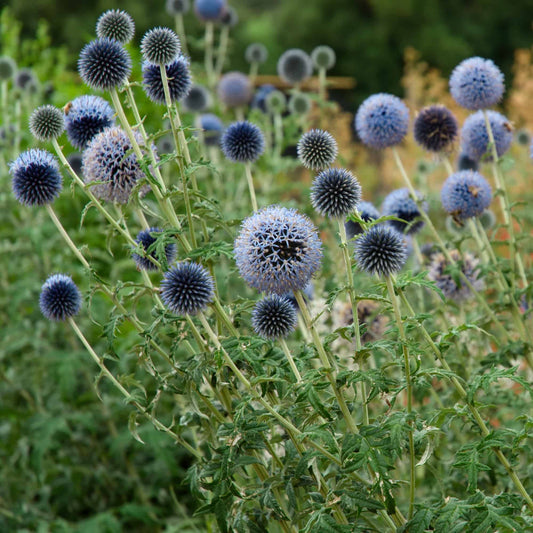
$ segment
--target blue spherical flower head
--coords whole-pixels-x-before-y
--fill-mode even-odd
[[[297,324],[297,311],[287,298],[273,294],[265,297],[256,304],[252,313],[252,324],[255,331],[259,336],[269,339],[285,338],[293,332]]]
[[[422,229],[424,222],[420,220],[421,214],[421,208],[427,213],[428,207],[426,201],[422,202],[420,206],[412,197],[407,188],[401,188],[390,193],[385,199],[382,206],[382,212],[383,216],[393,216],[402,220],[388,220],[390,226],[400,233],[414,234]],[[422,194],[417,191],[417,199],[422,201]]]
[[[371,96],[362,103],[357,112],[355,119],[355,125],[357,133],[364,144],[376,149],[381,149],[393,146],[399,144],[407,134],[409,122],[409,111],[406,105],[398,97],[388,94],[380,93]]]
[[[177,15],[181,15],[187,13],[190,9],[190,0],[166,0],[166,10],[168,14],[173,16]]]
[[[314,170],[328,168],[335,160],[338,153],[337,143],[334,137],[327,131],[316,129],[313,129],[303,134],[299,140],[297,146],[297,151],[298,157],[302,164],[306,167]]]
[[[183,96],[182,105],[184,110],[189,112],[200,113],[204,112],[211,107],[212,100],[211,95],[207,88],[201,85],[195,84],[190,89],[187,95]]]
[[[249,77],[240,72],[230,72],[222,76],[217,87],[217,94],[222,103],[223,103],[230,108],[238,107],[247,105],[250,101],[252,97],[252,87]]]
[[[268,51],[265,45],[261,43],[252,43],[246,48],[245,53],[245,59],[248,63],[253,64],[261,64],[265,62],[268,58]]]
[[[295,210],[277,206],[271,206],[257,212],[243,221],[242,227],[234,245],[235,259],[241,276],[252,287],[264,292],[282,295],[290,291],[303,290],[319,268],[322,256],[321,243],[314,225],[306,216],[300,214]]]
[[[76,98],[65,107],[65,122],[67,135],[71,144],[76,148],[80,150],[84,150],[92,139],[106,128],[111,127],[115,125],[114,111],[107,101],[100,97],[92,95],[85,95]]]
[[[78,62],[78,71],[83,81],[92,89],[105,91],[114,89],[124,84],[127,80],[131,72],[131,60],[125,48],[117,41],[106,38],[95,40],[86,45],[82,50]]]
[[[497,104],[501,99],[505,89],[504,84],[504,77],[500,70],[491,60],[478,57],[472,57],[461,62],[452,72],[449,83],[452,96],[458,104],[467,109],[472,110],[481,110]]]
[[[31,149],[19,155],[15,161],[10,164],[10,172],[12,176],[12,189],[17,200],[22,204],[29,207],[33,206],[51,204],[60,194],[62,187],[62,179],[57,161],[53,155],[47,151],[39,149]]]
[[[224,11],[226,7],[226,0],[194,0],[194,8],[195,12],[200,19],[204,21],[214,21],[219,20]]]
[[[161,298],[165,306],[177,315],[194,315],[205,309],[212,300],[214,295],[214,283],[209,271],[197,263],[191,262],[181,262],[173,267],[164,274],[164,278],[161,284]]]
[[[202,114],[197,121],[197,127],[203,130],[203,140],[206,146],[219,146],[224,127],[220,118],[213,114]]]
[[[189,62],[185,56],[179,56],[176,60],[169,64],[165,65],[171,102],[175,102],[185,97],[191,89],[192,83],[189,66]],[[143,64],[143,87],[150,100],[159,104],[166,104],[160,66],[145,62]]]
[[[307,53],[300,49],[295,49],[286,50],[280,57],[277,64],[277,71],[280,78],[285,82],[291,85],[299,84],[303,82],[311,76],[313,71],[313,64],[311,59]]]
[[[48,278],[42,287],[39,302],[41,311],[46,318],[53,321],[63,321],[78,314],[81,306],[81,293],[69,275],[61,274],[54,274]]]
[[[365,222],[369,223],[380,218],[379,212],[375,206],[369,202],[363,201],[358,203],[357,208],[358,213],[360,218]],[[349,240],[353,239],[356,235],[363,233],[363,229],[359,223],[351,220],[346,220],[345,224],[345,228],[347,236]]]
[[[106,38],[113,39],[123,44],[125,44],[131,41],[135,32],[135,24],[133,19],[127,12],[116,9],[111,9],[101,14],[97,22],[96,31],[98,38]]]
[[[144,34],[141,44],[141,49],[143,57],[147,62],[156,65],[167,65],[175,61],[180,51],[181,47],[179,39],[175,32],[168,28],[159,27],[151,29]]]
[[[443,105],[433,105],[422,109],[415,119],[414,126],[414,133],[415,141],[425,149],[432,152],[439,152],[449,149],[456,138],[458,133],[458,124],[456,119],[452,112]]]
[[[232,124],[227,128],[222,137],[221,144],[224,155],[231,161],[244,163],[255,162],[261,155],[264,151],[265,144],[264,137],[259,127],[247,121],[240,121]]]
[[[29,119],[29,127],[32,134],[36,139],[45,142],[58,138],[63,132],[65,128],[65,124],[63,114],[59,109],[51,105],[43,105],[34,110]]]
[[[161,263],[161,257],[157,254],[157,250],[155,244],[157,240],[155,234],[163,232],[161,228],[153,227],[140,231],[134,241],[144,250],[144,255],[141,255],[135,252],[132,253],[132,257],[136,264],[139,270],[149,270],[154,271],[158,269],[157,265],[149,259],[150,257]],[[167,265],[173,262],[176,256],[176,245],[171,243],[164,246],[164,254]]]
[[[479,162],[470,158],[466,153],[461,153],[458,158],[457,163],[457,168],[459,171],[464,170],[475,170],[477,171],[479,166]]]
[[[463,152],[474,161],[480,161],[485,155],[487,161],[492,161],[492,156],[489,148],[489,136],[487,130],[483,111],[478,111],[467,118],[464,123],[461,132],[461,148]],[[512,142],[512,126],[506,117],[499,113],[494,111],[487,111],[488,117],[493,135],[497,153],[499,158],[506,153]]]
[[[277,89],[272,85],[268,84],[264,84],[259,87],[256,91],[253,97],[251,104],[250,103],[251,108],[258,109],[265,113],[266,113],[266,100],[268,96],[271,92],[275,91]]]
[[[463,220],[481,215],[485,209],[489,208],[492,198],[492,193],[490,185],[484,177],[477,172],[470,170],[466,170],[455,173],[448,177],[443,186],[441,192],[441,198],[442,204],[446,212],[453,216],[454,219],[459,222]]]
[[[348,170],[340,168],[330,168],[321,172],[315,179],[311,188],[311,202],[313,206],[320,214],[333,218],[344,218],[356,208],[361,199],[361,187],[357,179]]]
[[[358,265],[362,270],[370,274],[374,274],[386,276],[393,274],[399,271],[405,263],[407,258],[404,236],[393,229],[383,225],[377,225],[372,227],[361,235],[356,242],[355,251],[355,258]]]

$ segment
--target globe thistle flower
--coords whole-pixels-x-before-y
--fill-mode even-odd
[[[203,130],[203,138],[205,145],[210,147],[219,146],[223,131],[223,125],[221,120],[215,114],[203,114],[197,118],[197,127]]]
[[[428,208],[427,202],[422,202],[421,206],[412,198],[408,188],[402,188],[393,191],[384,199],[382,206],[382,212],[383,216],[393,216],[402,220],[389,220],[388,224],[393,228],[400,233],[414,234],[421,230],[424,224],[423,220],[420,220],[421,214],[420,207],[427,212]],[[422,194],[416,190],[418,200],[422,200]]]
[[[362,270],[370,274],[375,274],[385,276],[398,272],[405,263],[407,258],[406,247],[403,236],[393,229],[383,225],[375,225],[361,235],[356,242],[355,247],[355,258],[358,265]]]
[[[494,227],[496,223],[496,217],[493,211],[486,209],[479,216],[479,220],[483,228],[486,230],[490,229]]]
[[[144,256],[132,251],[132,257],[137,266],[138,270],[149,270],[154,271],[158,269],[157,265],[148,258],[150,257],[161,263],[161,260],[157,254],[155,245],[157,238],[153,235],[162,232],[162,228],[153,227],[146,229],[139,232],[135,240],[135,242],[145,251]],[[169,264],[173,262],[176,256],[176,245],[171,243],[164,246],[164,252],[166,263]]]
[[[297,152],[300,162],[306,167],[314,170],[327,168],[335,161],[338,151],[337,143],[334,137],[327,131],[316,129],[312,129],[302,135],[297,145]]]
[[[226,8],[226,0],[194,0],[194,9],[196,14],[200,20],[205,21],[218,21]]]
[[[422,109],[415,119],[414,126],[414,137],[416,142],[426,150],[433,152],[440,152],[444,150],[449,149],[456,138],[458,133],[458,124],[456,119],[452,112],[443,105],[433,105]]]
[[[32,86],[38,85],[38,81],[35,75],[31,69],[27,68],[22,68],[15,73],[14,80],[14,84],[16,88],[30,92]]]
[[[174,62],[180,52],[180,40],[174,31],[168,28],[160,27],[156,27],[146,32],[143,37],[141,43],[141,50],[144,60],[154,65],[167,65]]]
[[[161,286],[161,299],[165,306],[177,315],[194,315],[201,311],[203,311],[212,300],[214,295],[214,283],[210,273],[202,266],[193,262],[181,262],[174,266],[165,273]]]
[[[275,339],[288,337],[295,329],[297,324],[297,311],[287,298],[273,294],[268,295],[257,303],[254,308],[252,314],[252,325],[256,334],[267,339]]]
[[[470,110],[481,110],[492,106],[498,103],[501,99],[505,89],[504,84],[504,77],[500,70],[491,60],[478,57],[473,57],[463,61],[453,70],[449,82],[451,94],[457,103],[463,107]]]
[[[490,205],[492,198],[492,193],[490,185],[482,175],[474,171],[469,170],[457,172],[448,177],[445,182],[441,190],[441,199],[443,207],[447,213],[453,216],[455,220],[460,221],[473,217],[479,216]]]
[[[312,51],[311,56],[315,68],[319,69],[330,70],[335,65],[336,59],[336,55],[334,50],[330,46],[322,45],[317,47]]]
[[[302,93],[296,93],[291,96],[288,104],[288,108],[291,114],[298,115],[306,115],[310,112],[311,108],[311,101],[309,97]]]
[[[286,51],[280,56],[277,65],[277,71],[280,78],[288,84],[293,85],[300,84],[312,75],[312,62],[310,57],[303,50],[294,48]]]
[[[76,98],[65,107],[65,123],[67,135],[71,144],[76,148],[80,150],[84,150],[93,137],[105,129],[115,125],[114,111],[107,101],[98,96],[90,95],[85,95]]]
[[[6,56],[0,56],[0,81],[6,81],[11,79],[14,77],[16,70],[16,64],[14,60],[10,57]]]
[[[315,227],[309,219],[295,210],[277,206],[271,206],[257,212],[243,221],[241,230],[235,242],[234,250],[236,262],[241,276],[252,287],[260,291],[282,295],[287,292],[304,289],[315,272],[319,269],[322,256],[320,240]]]
[[[459,156],[457,162],[457,168],[459,171],[464,170],[472,170],[477,171],[479,166],[477,161],[470,158],[466,153],[462,152]]]
[[[110,9],[101,14],[97,22],[96,29],[97,38],[105,38],[112,39],[122,44],[125,44],[131,41],[135,32],[135,24],[133,19],[126,11],[115,9]]]
[[[444,255],[441,253],[435,253],[432,258],[428,273],[428,279],[435,282],[436,286],[440,289],[446,298],[458,302],[462,302],[470,298],[472,295],[470,288],[459,279],[457,284],[457,275],[453,276],[450,271],[451,267]],[[462,258],[457,250],[451,250],[450,253],[451,258],[476,291],[484,289],[484,283],[480,276],[479,261],[471,253],[465,253]]]
[[[190,9],[190,0],[166,0],[166,10],[169,15],[173,16],[187,13]]]
[[[369,202],[363,201],[358,203],[357,208],[359,216],[364,222],[369,223],[376,220],[380,218],[379,212],[375,206]],[[348,240],[352,240],[356,235],[363,233],[363,229],[359,223],[349,219],[345,223],[345,229],[347,236]]]
[[[275,90],[268,94],[265,100],[265,105],[268,112],[274,114],[282,114],[286,107],[286,97],[281,91]]]
[[[106,129],[94,137],[88,145],[83,155],[83,165],[82,170],[86,183],[99,182],[91,188],[95,196],[104,200],[121,204],[127,204],[133,189],[146,177],[136,157],[132,152],[132,145],[126,133],[119,126]],[[136,133],[136,137],[139,144],[143,144],[140,134]],[[143,187],[140,193],[146,193],[149,187]]]
[[[182,98],[181,103],[184,110],[189,112],[198,113],[202,113],[211,107],[212,100],[210,92],[204,86],[197,84],[193,84],[188,93]]]
[[[524,129],[520,129],[516,134],[516,139],[518,144],[523,146],[527,146],[530,144],[531,140],[531,136],[528,130]]]
[[[78,152],[73,152],[67,156],[67,160],[69,164],[75,173],[79,176],[82,174],[82,155]]]
[[[252,97],[252,87],[248,76],[240,72],[230,72],[222,76],[217,87],[217,94],[222,103],[228,107],[232,108],[247,105],[250,101]]]
[[[57,107],[50,105],[43,105],[34,110],[29,119],[29,127],[32,134],[37,140],[45,142],[58,138],[63,132],[65,128],[65,123],[63,114]]]
[[[81,307],[81,294],[78,288],[69,275],[61,274],[54,274],[48,278],[41,288],[39,303],[42,314],[48,319],[54,321],[64,321],[78,314]]]
[[[270,84],[264,84],[259,87],[256,91],[253,97],[251,104],[251,108],[258,109],[264,113],[266,113],[266,99],[270,93],[276,90],[274,86]]]
[[[232,28],[236,26],[239,20],[238,15],[236,11],[233,7],[228,6],[223,12],[220,18],[220,23],[224,26],[229,27],[227,28]]]
[[[488,149],[489,145],[489,136],[487,130],[483,111],[478,111],[467,118],[464,123],[461,132],[461,146],[462,152],[475,161],[480,161],[486,154],[488,162],[492,160],[492,156]],[[494,111],[487,111],[488,117],[493,135],[498,157],[506,153],[510,146],[513,138],[511,125],[506,117],[499,113]]]
[[[261,43],[253,43],[248,45],[245,51],[245,59],[248,63],[253,64],[261,64],[265,62],[268,58],[268,51],[266,47]]]
[[[321,172],[314,180],[311,189],[311,202],[313,206],[320,214],[333,218],[344,218],[356,208],[361,199],[361,187],[358,181],[348,170],[340,168],[330,168]]]
[[[191,89],[192,83],[189,67],[189,62],[185,56],[179,56],[176,60],[165,66],[171,102],[175,102],[185,97]],[[160,66],[146,62],[144,62],[142,71],[143,73],[143,87],[150,100],[155,103],[162,104],[166,103]]]
[[[119,42],[106,38],[91,41],[82,49],[78,62],[78,70],[83,82],[92,89],[105,91],[114,89],[124,84],[127,80],[131,72],[131,60],[126,50]]]
[[[12,187],[15,198],[22,204],[29,207],[50,204],[59,196],[62,188],[62,179],[56,158],[49,152],[41,149],[31,149],[22,153],[14,162],[10,163],[9,170],[12,177]]]
[[[409,111],[407,107],[398,97],[389,94],[379,93],[369,97],[362,103],[357,112],[355,119],[355,128],[360,138],[364,144],[376,149],[382,149],[399,144],[407,134],[409,121]]]
[[[245,163],[254,162],[259,158],[264,151],[265,143],[263,134],[257,126],[247,121],[239,121],[231,124],[224,133],[221,140],[221,144],[222,150],[226,158],[234,162],[241,162]]]

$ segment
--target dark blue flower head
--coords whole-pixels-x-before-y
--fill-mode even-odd
[[[54,321],[63,321],[78,314],[81,306],[81,293],[69,275],[61,274],[54,274],[48,278],[41,288],[39,303],[42,314],[48,319]]]
[[[107,101],[100,97],[92,95],[85,95],[75,98],[65,109],[65,122],[67,135],[71,144],[80,150],[84,150],[93,137],[105,129],[115,125],[114,111]]]
[[[212,300],[214,295],[214,283],[209,271],[199,264],[192,262],[181,262],[174,266],[165,273],[161,286],[161,290],[160,294],[164,305],[174,313],[180,315],[193,315],[205,309]]]
[[[166,0],[166,10],[168,14],[173,16],[187,13],[190,9],[190,0]]]
[[[312,129],[302,135],[297,145],[297,150],[298,158],[305,167],[313,170],[326,168],[332,165],[337,156],[338,150],[337,143],[334,137],[327,131],[316,129]]]
[[[348,170],[341,168],[330,168],[321,172],[315,179],[311,188],[311,202],[313,206],[320,214],[333,218],[344,218],[356,208],[361,199],[361,187],[357,179]]]
[[[402,235],[393,229],[382,224],[373,226],[361,235],[356,242],[355,249],[355,258],[358,265],[362,270],[370,274],[384,275],[385,276],[398,272],[402,267],[407,259],[406,246]]]
[[[127,12],[116,9],[111,9],[101,14],[97,22],[96,29],[96,33],[99,38],[107,38],[115,40],[123,44],[125,44],[131,41],[135,32],[135,24],[133,19]]]
[[[45,142],[58,138],[63,132],[65,128],[65,124],[63,114],[59,109],[51,105],[43,105],[34,110],[29,119],[29,127],[32,134],[36,139]]]
[[[220,79],[217,89],[217,94],[222,103],[231,108],[247,105],[250,101],[252,97],[252,87],[248,76],[240,72],[229,72]]]
[[[16,88],[20,89],[25,91],[30,89],[34,85],[38,84],[38,80],[32,70],[28,68],[22,68],[15,73],[14,80],[14,84]]]
[[[490,185],[484,177],[477,172],[470,170],[465,170],[453,174],[447,178],[441,190],[441,198],[442,204],[446,212],[453,216],[455,220],[460,221],[469,218],[481,215],[483,211],[489,207],[492,199],[492,193]]]
[[[489,148],[489,136],[487,130],[483,111],[478,111],[467,118],[464,123],[461,132],[461,146],[462,152],[475,161],[480,161],[486,155],[488,160],[493,160]],[[513,137],[511,124],[506,117],[499,113],[494,111],[487,111],[488,116],[495,143],[497,153],[499,158],[508,150],[512,142]]]
[[[392,191],[385,199],[382,205],[382,212],[383,216],[393,216],[402,220],[391,220],[387,223],[400,233],[414,234],[422,229],[424,222],[420,219],[421,215],[420,208],[427,212],[428,206],[424,200],[420,205],[411,196],[407,187]],[[422,194],[417,192],[418,201],[422,201]]]
[[[154,235],[162,232],[162,228],[152,227],[139,232],[135,240],[139,247],[143,249],[144,253],[143,256],[135,252],[132,252],[132,257],[136,264],[139,270],[156,270],[158,269],[157,265],[148,258],[150,257],[162,264],[161,256],[158,252],[156,243],[157,239]],[[172,243],[164,245],[164,254],[167,265],[168,264],[172,263],[176,256],[176,248],[175,244]],[[161,250],[162,255],[163,250]]]
[[[479,166],[478,161],[471,159],[466,153],[462,152],[459,156],[457,162],[457,166],[458,170],[478,170]]]
[[[60,194],[62,187],[62,179],[57,161],[53,155],[47,151],[39,149],[31,149],[19,155],[15,161],[10,164],[10,172],[12,176],[12,189],[17,200],[22,204],[27,206],[31,206],[51,204]]]
[[[171,101],[175,102],[185,97],[190,91],[192,84],[188,59],[184,56],[179,56],[176,60],[165,66],[168,82]],[[146,62],[143,62],[143,87],[150,100],[159,104],[165,104],[165,95],[161,75],[160,66]]]
[[[78,71],[84,83],[94,90],[110,90],[118,87],[124,84],[127,80],[131,72],[131,60],[126,50],[119,42],[106,38],[91,41],[82,49],[78,62]]]
[[[322,256],[321,243],[314,225],[306,216],[300,214],[295,210],[277,206],[271,206],[257,212],[243,221],[241,230],[236,240],[234,249],[237,266],[242,277],[250,286],[261,291],[282,295],[287,292],[304,289],[315,272],[319,269]]]
[[[524,146],[529,146],[529,145],[531,141],[531,136],[528,130],[526,129],[521,129],[517,131],[516,135],[516,139],[518,144]]]
[[[200,19],[204,21],[214,21],[219,20],[224,11],[226,7],[226,0],[194,0],[194,8],[195,12]]]
[[[246,48],[245,53],[245,58],[248,63],[253,64],[261,64],[265,62],[268,58],[268,51],[266,47],[261,43],[252,43]]]
[[[357,133],[364,144],[376,149],[381,149],[396,145],[400,143],[407,133],[409,122],[409,111],[406,105],[398,97],[388,94],[380,93],[371,96],[362,103],[357,112],[355,119],[355,125]]]
[[[317,69],[323,69],[330,70],[335,65],[336,57],[335,51],[330,47],[326,45],[320,45],[313,50],[311,54],[311,58],[314,64]]]
[[[227,128],[222,137],[221,142],[221,146],[224,154],[230,161],[247,163],[256,161],[264,151],[265,143],[263,134],[257,126],[247,121],[240,121],[232,124]]]
[[[270,84],[264,84],[259,87],[256,91],[253,97],[251,104],[251,108],[256,108],[260,110],[264,113],[266,113],[266,99],[270,93],[276,90],[274,86]]]
[[[206,146],[219,146],[224,127],[220,118],[213,114],[202,114],[197,121],[197,127],[203,129],[203,140]]]
[[[461,62],[452,72],[449,83],[452,96],[462,107],[471,110],[481,110],[492,106],[498,103],[501,99],[505,89],[504,84],[504,77],[500,70],[491,60],[478,57],[472,57]]]
[[[294,306],[289,302],[287,298],[273,294],[265,297],[256,304],[252,313],[252,324],[255,331],[259,336],[269,339],[285,338],[293,332],[297,324],[297,312]]]
[[[425,149],[432,152],[439,152],[449,149],[456,138],[458,133],[458,124],[456,119],[452,112],[443,105],[431,105],[421,110],[417,116],[414,123],[414,135],[415,141]]]
[[[6,81],[11,79],[14,77],[16,70],[16,64],[14,60],[10,57],[6,56],[0,56],[0,81]]]
[[[231,28],[235,27],[238,23],[239,19],[237,12],[232,6],[228,6],[223,12],[219,20],[222,25]]]
[[[360,219],[367,223],[379,219],[380,215],[376,207],[370,202],[363,201],[358,203],[357,209]],[[352,239],[357,235],[363,232],[363,229],[359,223],[351,220],[346,220],[345,224],[345,228],[348,240]]]
[[[285,82],[291,85],[302,83],[312,75],[313,67],[312,61],[308,54],[302,50],[297,48],[285,51],[280,57],[277,64],[277,71],[280,78]]]
[[[156,27],[146,32],[143,37],[141,43],[141,50],[144,60],[154,65],[167,65],[175,61],[181,49],[179,38],[174,31],[168,28],[160,27]]]
[[[302,93],[294,93],[289,100],[288,108],[290,112],[295,115],[305,115],[309,113],[311,109],[312,104],[310,98],[306,94]]]
[[[211,105],[211,95],[207,88],[198,84],[193,84],[187,95],[183,97],[182,102],[183,109],[188,112],[201,113],[207,110]]]

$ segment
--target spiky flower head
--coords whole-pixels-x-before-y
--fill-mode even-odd
[[[174,266],[165,273],[161,286],[161,299],[166,307],[174,313],[178,315],[194,315],[205,309],[212,300],[214,295],[214,282],[208,270],[199,264],[192,262],[181,262]]]
[[[245,59],[248,63],[253,64],[261,64],[265,62],[268,58],[268,51],[265,45],[261,43],[253,43],[248,45],[245,51]]]
[[[459,221],[478,216],[490,205],[492,198],[492,193],[490,185],[482,175],[475,171],[468,170],[455,173],[447,178],[441,190],[441,199],[444,210]]]
[[[226,8],[226,0],[194,0],[194,9],[196,14],[201,20],[206,21],[218,21]]]
[[[171,102],[175,102],[185,97],[190,91],[192,84],[188,59],[182,55],[175,60],[165,66]],[[152,102],[160,104],[165,104],[165,96],[160,66],[144,61],[142,70],[143,76],[143,87],[146,93]]]
[[[59,109],[52,105],[47,104],[36,108],[32,113],[29,120],[29,128],[31,133],[37,140],[45,142],[58,138],[63,132],[65,128],[65,123],[63,113]]]
[[[530,143],[532,138],[528,130],[526,129],[521,129],[517,131],[516,135],[516,139],[518,144],[524,146],[528,146]]]
[[[427,202],[422,201],[423,195],[416,190],[417,200],[413,199],[407,187],[392,191],[384,200],[382,206],[382,212],[383,216],[393,216],[402,220],[389,220],[388,224],[400,233],[414,234],[421,230],[424,224],[423,220],[420,220],[421,214],[421,207],[426,213],[428,210]]]
[[[202,113],[211,107],[212,100],[211,95],[208,89],[202,85],[194,84],[190,89],[187,95],[184,96],[181,102],[182,106],[185,111],[197,113]]]
[[[320,214],[333,218],[344,218],[356,208],[361,199],[361,187],[358,181],[352,173],[345,169],[341,168],[330,168],[321,172],[314,180],[311,189],[311,202],[313,206]]]
[[[357,112],[355,119],[355,125],[357,133],[364,144],[376,149],[382,149],[399,144],[407,134],[409,122],[409,111],[406,105],[396,96],[384,93],[379,93],[371,96],[362,103]]]
[[[41,288],[39,303],[42,314],[48,319],[54,321],[63,321],[78,314],[81,307],[81,293],[71,277],[65,274],[54,274],[48,278]]]
[[[166,0],[166,10],[168,14],[173,16],[187,13],[190,9],[190,0]]]
[[[252,324],[255,331],[259,336],[269,339],[285,338],[293,332],[297,324],[297,311],[287,298],[274,294],[265,297],[256,304],[252,313]]]
[[[38,81],[34,73],[31,69],[27,68],[23,68],[18,70],[15,74],[14,79],[14,83],[15,87],[24,91],[33,92],[31,89],[32,86],[38,86]]]
[[[206,146],[219,146],[224,127],[220,118],[213,114],[203,114],[197,118],[197,127],[203,129],[203,140]]]
[[[71,144],[80,150],[84,150],[93,137],[105,129],[115,125],[114,111],[107,101],[98,96],[92,95],[84,95],[74,99],[65,108],[65,122],[67,135]]]
[[[10,57],[6,56],[0,56],[0,81],[6,81],[11,79],[14,77],[16,70],[16,64],[14,60]]]
[[[180,41],[176,33],[171,29],[163,27],[157,27],[151,29],[145,33],[141,41],[141,50],[144,60],[154,65],[167,65],[174,62],[181,50]]]
[[[484,59],[480,57],[472,57],[461,62],[452,72],[449,83],[451,94],[457,103],[463,107],[470,110],[481,110],[492,106],[498,103],[501,99],[505,89],[504,84],[504,76],[496,65],[489,59]]]
[[[265,105],[268,112],[274,114],[281,114],[285,111],[286,105],[286,98],[284,94],[279,90],[275,90],[268,94],[265,100]]]
[[[327,131],[316,129],[312,129],[302,135],[297,145],[297,151],[298,157],[302,164],[306,167],[314,170],[327,168],[335,161],[338,151],[337,143],[334,137]]]
[[[386,276],[398,272],[405,263],[407,258],[406,247],[403,236],[393,229],[382,224],[373,226],[359,237],[355,245],[355,258],[358,265],[362,270],[370,274],[374,274]]]
[[[282,295],[287,292],[304,289],[320,266],[322,256],[321,243],[314,225],[306,216],[300,214],[295,210],[273,205],[263,209],[243,221],[241,230],[235,242],[234,250],[236,262],[241,276],[252,287],[264,292]]]
[[[368,223],[373,221],[379,219],[380,215],[378,210],[372,203],[364,201],[358,202],[357,209],[359,218]],[[349,240],[353,239],[356,235],[363,233],[363,229],[359,223],[349,219],[345,223],[345,228],[347,236]]]
[[[131,60],[128,53],[125,49],[122,44],[114,40],[106,38],[101,38],[90,42],[82,49],[78,61],[78,71],[84,83],[94,90],[100,90],[105,91],[120,87],[126,82],[131,72]]]
[[[306,115],[310,112],[311,108],[311,102],[310,98],[306,95],[302,93],[295,93],[289,98],[288,108],[291,114],[298,115]]]
[[[291,85],[300,84],[312,75],[313,67],[311,59],[307,53],[300,49],[293,48],[286,51],[279,58],[277,65],[277,71],[280,78],[285,82]]]
[[[475,161],[479,161],[485,156],[488,161],[492,160],[491,152],[489,149],[489,136],[487,130],[483,111],[478,111],[467,118],[464,122],[461,132],[461,148],[463,152]],[[503,115],[494,111],[487,111],[487,113],[493,135],[497,153],[499,158],[506,153],[510,146],[513,138],[512,127],[508,119]]]
[[[132,257],[136,264],[139,270],[149,270],[154,271],[158,269],[157,265],[149,259],[151,258],[161,263],[162,263],[161,255],[158,254],[156,243],[157,239],[154,235],[162,232],[162,228],[153,227],[145,229],[139,232],[135,240],[139,247],[143,250],[144,254],[140,254],[134,251],[132,253]],[[164,255],[167,265],[173,262],[176,256],[176,246],[172,242],[164,246]],[[161,249],[161,254],[163,253]]]
[[[96,197],[104,200],[121,204],[127,203],[133,190],[145,176],[136,156],[132,151],[132,145],[128,136],[120,127],[112,127],[104,130],[91,140],[83,154],[83,171],[84,179],[87,183],[96,182],[99,183],[90,188]],[[136,131],[136,138],[139,144],[144,144],[140,134]],[[140,193],[147,193],[147,187],[142,187]]]
[[[459,156],[457,162],[457,168],[460,172],[460,170],[478,170],[479,165],[477,161],[470,158],[466,153],[462,152]]]
[[[231,28],[235,27],[238,23],[239,19],[237,12],[232,6],[228,6],[223,12],[220,18],[220,23],[224,26]]]
[[[133,18],[125,11],[117,9],[110,9],[101,14],[97,22],[96,29],[97,37],[112,39],[120,43],[125,44],[131,41],[135,32],[135,24]]]
[[[479,260],[469,253],[464,253],[462,257],[460,253],[456,250],[450,250],[450,256],[457,266],[454,274],[453,268],[441,252],[433,254],[428,274],[428,279],[435,282],[436,286],[441,290],[446,298],[458,302],[462,302],[470,298],[472,294],[468,285],[458,276],[459,272],[463,274],[476,291],[482,290],[484,286],[484,282],[480,277]]]
[[[240,72],[233,71],[223,75],[217,87],[217,94],[222,103],[231,108],[243,106],[248,104],[252,97],[252,86],[248,76]]]
[[[33,206],[51,204],[60,194],[62,187],[62,179],[56,158],[49,152],[41,149],[31,149],[19,155],[15,161],[11,163],[9,169],[12,176],[12,188],[16,199],[22,204],[29,207]]]
[[[315,67],[318,69],[322,69],[329,70],[335,65],[336,59],[336,55],[334,50],[330,47],[326,45],[322,45],[316,47],[311,54],[311,58]]]
[[[221,140],[221,146],[224,154],[230,161],[247,163],[256,161],[264,151],[265,145],[264,137],[259,127],[254,124],[247,121],[241,121],[230,124],[224,133]]]
[[[426,150],[433,152],[439,152],[449,149],[456,138],[458,133],[458,123],[454,115],[449,109],[442,105],[431,105],[421,110],[414,122],[414,137],[416,142]]]

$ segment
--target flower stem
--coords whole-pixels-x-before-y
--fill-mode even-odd
[[[303,381],[301,376],[296,365],[285,339],[281,338],[280,337],[279,342],[286,357],[290,367],[296,379],[297,383],[301,384]]]
[[[254,212],[258,211],[258,207],[256,198],[255,191],[251,169],[251,164],[247,161],[244,166],[245,166],[245,173],[249,191],[252,207]]]
[[[224,26],[221,31],[220,37],[220,41],[218,51],[216,64],[215,71],[216,77],[219,78],[222,72],[224,65],[226,57],[228,47],[229,39],[229,26]]]
[[[214,23],[207,20],[205,30],[205,55],[204,60],[205,68],[207,76],[208,84],[211,89],[214,87],[215,81],[215,75],[213,67],[213,56],[214,34]]]
[[[183,54],[187,56],[189,55],[188,51],[187,40],[184,26],[183,15],[182,13],[177,13],[175,16],[175,21],[176,31],[179,36],[180,40],[181,47]]]

